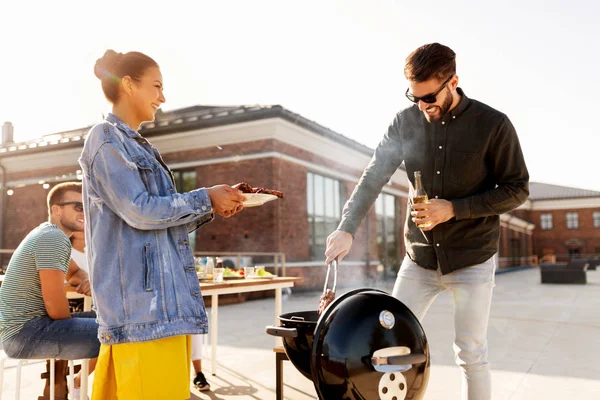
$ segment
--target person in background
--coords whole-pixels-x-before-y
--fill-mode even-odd
[[[80,293],[87,292],[91,294],[91,290],[88,275],[87,260],[84,253],[85,241],[83,232],[73,232],[70,238],[72,248],[71,253],[71,258],[69,266],[69,271],[76,271],[80,269],[86,273],[86,279],[82,282],[85,287],[82,287]],[[84,298],[73,298],[68,301],[73,312],[84,312]]]
[[[71,255],[71,262],[75,264],[79,268],[87,273],[90,273],[87,265],[87,261],[85,253],[85,236],[84,232],[73,232],[70,239],[71,239],[72,250]]]
[[[98,327],[94,312],[80,313],[71,313],[68,300],[65,294],[65,280],[79,292],[86,295],[90,295],[90,287],[87,273],[79,268],[69,268],[71,245],[69,237],[72,233],[84,230],[84,217],[82,199],[82,185],[77,182],[65,182],[55,186],[48,192],[47,201],[49,219],[31,231],[18,247],[12,256],[0,292],[0,337],[4,350],[9,357],[20,359],[47,359],[54,358],[58,360],[90,359],[90,372],[94,370],[95,359],[98,355],[100,344],[97,337]],[[66,361],[57,361],[57,371],[66,371]],[[80,372],[75,377],[76,394],[80,384]]]
[[[100,80],[105,97],[112,105],[112,111],[105,120],[90,129],[79,161],[82,168],[85,211],[86,252],[92,285],[93,302],[98,314],[101,349],[93,386],[93,399],[160,399],[179,400],[190,398],[191,335],[207,333],[208,322],[193,259],[188,233],[213,220],[215,213],[228,218],[242,210],[244,198],[240,191],[228,185],[219,185],[177,194],[172,174],[158,151],[139,131],[142,122],[154,120],[157,110],[166,101],[163,92],[163,78],[157,62],[141,52],[118,53],[109,49],[96,63],[94,73]]]
[[[204,374],[202,372],[202,363],[203,335],[192,335],[192,353],[191,358],[194,370],[195,376],[193,380],[193,384],[197,387],[199,391],[206,391],[210,390],[210,385],[207,381]]]

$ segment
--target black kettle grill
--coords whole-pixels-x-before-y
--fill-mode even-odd
[[[265,329],[269,335],[282,337],[284,349],[290,361],[302,374],[313,382],[320,400],[377,400],[417,400],[423,398],[429,378],[429,352],[426,336],[417,318],[402,302],[380,290],[365,288],[348,292],[334,300],[320,316],[316,311],[305,311],[282,314],[279,318],[281,327],[269,326]],[[334,260],[334,274],[337,274],[337,264]]]

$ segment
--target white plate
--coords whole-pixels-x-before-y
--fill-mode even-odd
[[[272,275],[260,276],[256,276],[256,275],[250,279],[272,279],[277,278],[277,275]]]
[[[247,199],[243,203],[243,207],[253,207],[260,206],[270,201],[274,200],[278,198],[277,196],[271,194],[257,193],[243,193],[243,196]]]

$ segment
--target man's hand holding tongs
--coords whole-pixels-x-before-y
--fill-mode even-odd
[[[326,259],[325,265],[329,265],[336,257],[340,263],[343,259],[349,252],[353,242],[353,238],[351,234],[338,229],[329,235],[327,239],[327,245],[325,253]]]

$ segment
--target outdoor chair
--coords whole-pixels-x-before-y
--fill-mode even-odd
[[[557,283],[580,284],[587,284],[587,277],[586,272],[589,265],[589,261],[584,259],[573,259],[567,263],[543,264],[540,265],[541,277],[541,283]]]
[[[589,264],[588,269],[589,270],[596,270],[600,265],[600,256],[596,256],[588,259]]]
[[[0,399],[2,399],[2,394],[4,379],[4,373],[5,365],[6,361],[10,359],[6,354],[3,349],[0,348]],[[16,392],[15,399],[19,400],[20,398],[21,374],[22,366],[28,360],[17,360],[16,371]]]
[[[8,360],[13,360],[17,362],[16,371],[15,400],[20,400],[22,366],[29,361],[25,359],[13,359],[8,357],[0,345],[0,400],[3,398],[2,393],[3,389],[5,365]],[[55,373],[55,359],[51,359],[46,362],[50,363],[48,367],[49,371],[41,375],[46,378],[47,382],[44,397],[47,397],[52,400],[55,400],[55,385],[48,385],[48,383],[56,380]],[[69,360],[68,363],[71,373],[69,375],[69,392],[72,392],[74,385],[73,379],[74,373],[76,373],[78,369],[74,364],[73,360]],[[82,383],[85,378],[87,384],[87,376],[82,376]],[[82,398],[87,398],[86,394],[82,393]],[[49,377],[44,375],[49,374]],[[66,393],[63,397],[66,398]]]

